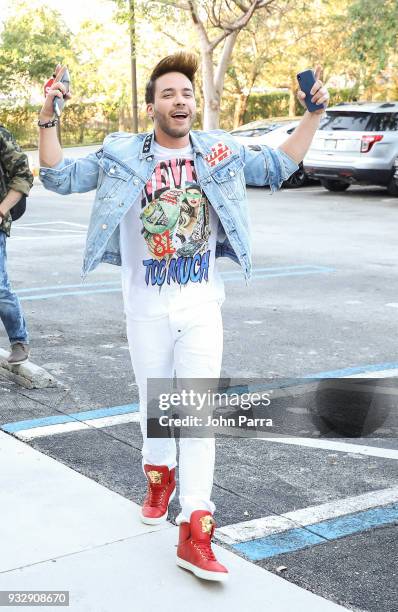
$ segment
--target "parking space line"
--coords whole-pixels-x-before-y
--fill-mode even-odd
[[[278,515],[272,515],[221,527],[217,531],[217,538],[227,544],[231,545],[256,539],[260,539],[296,528],[306,527],[313,524],[361,511],[398,502],[398,486],[366,493],[316,505]]]
[[[79,233],[58,234],[50,235],[45,235],[45,242],[56,239],[57,241],[69,239],[74,238],[85,239],[85,232]],[[23,241],[37,241],[39,240],[43,242],[43,236],[17,236],[13,235],[12,242]]]
[[[74,234],[85,235],[85,229],[74,229],[69,227],[67,228],[44,227],[30,226],[32,227],[26,226],[17,227],[18,231],[24,230],[34,232],[45,232],[60,233],[64,233],[64,234],[69,232]],[[15,230],[14,233],[15,235]]]
[[[373,457],[377,457],[387,459],[398,460],[398,450],[352,443],[340,442],[334,439],[326,439],[294,438],[270,438],[263,437],[254,439],[273,443],[293,445],[322,450],[329,450],[346,453],[351,453]]]
[[[267,537],[231,545],[233,549],[243,554],[252,561],[257,561],[277,556],[284,553],[293,552],[318,544],[323,544],[340,538],[359,533],[385,525],[395,524],[398,519],[398,503],[393,505],[371,509],[309,525],[305,528],[298,528]]]
[[[75,431],[86,430],[93,428],[97,429],[106,427],[136,422],[134,423],[140,422],[140,416],[139,412],[129,412],[129,413],[106,417],[92,419],[88,419],[83,421],[76,421],[55,425],[42,426],[20,431],[15,434],[18,438],[24,441],[29,441],[36,438],[68,433]]]
[[[335,270],[329,267],[313,265],[303,265],[301,266],[292,266],[268,268],[255,268],[253,271],[253,280],[259,279],[290,276],[300,276],[314,274],[330,273]],[[60,291],[52,293],[44,293],[40,295],[23,295],[20,299],[26,301],[28,300],[33,301],[63,297],[82,295],[87,295],[101,293],[106,293],[121,292],[121,288],[120,281],[114,281],[119,285],[113,289],[84,289],[84,287],[91,287],[95,284],[67,285],[59,285],[54,288],[58,289],[62,289],[74,287],[83,287],[75,291]],[[238,270],[234,271],[229,271],[221,272],[221,276],[225,282],[233,282],[242,278],[242,271]],[[46,291],[51,290],[53,287],[43,287],[42,289]],[[27,289],[20,289],[17,293],[27,292]],[[96,283],[100,287],[110,283]],[[40,239],[39,237],[25,239]],[[64,238],[67,236],[60,236],[57,238]],[[39,290],[34,287],[33,291]],[[26,238],[19,238],[22,240]]]
[[[21,228],[26,228],[39,226],[52,225],[60,225],[58,224],[64,225],[80,227],[86,229],[87,229],[87,225],[79,223],[67,221],[54,221],[50,222],[37,222],[27,223],[21,224],[16,227]]]
[[[57,285],[41,287],[32,287],[28,288],[18,289],[18,295],[25,293],[40,291],[47,290],[45,291],[54,290],[64,289],[77,288],[82,287],[82,283],[77,284],[63,285]],[[90,283],[84,283],[84,287],[100,287],[114,285],[120,285],[119,279],[113,281],[100,282]]]
[[[26,420],[3,424],[0,429],[8,433],[13,433],[34,428],[41,428],[50,425],[60,425],[66,423],[70,423],[74,421],[79,421],[83,422],[96,419],[135,412],[139,410],[139,404],[129,404],[125,405],[71,413],[63,413],[35,419]]]

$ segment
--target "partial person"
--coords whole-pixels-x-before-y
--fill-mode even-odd
[[[4,325],[11,347],[11,351],[7,361],[12,365],[18,365],[28,360],[30,351],[28,330],[19,299],[11,287],[7,272],[7,265],[6,242],[10,236],[12,221],[11,210],[20,200],[24,195],[28,195],[33,184],[33,176],[29,168],[28,158],[22,151],[11,133],[4,127],[0,125],[0,317]]]

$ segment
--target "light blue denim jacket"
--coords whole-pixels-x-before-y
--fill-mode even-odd
[[[64,159],[52,168],[41,167],[39,176],[45,188],[61,194],[97,190],[88,230],[82,272],[83,278],[101,262],[121,265],[119,225],[123,217],[136,200],[155,168],[153,148],[154,132],[138,134],[115,132],[106,137],[100,150],[85,157],[77,159]],[[228,257],[241,266],[247,285],[252,271],[250,229],[246,186],[270,186],[271,193],[279,189],[284,181],[298,169],[298,165],[282,151],[263,146],[257,151],[242,146],[227,132],[217,130],[208,132],[190,131],[190,137],[194,155],[194,163],[199,183],[219,218],[216,252],[216,257]],[[229,148],[226,159],[214,162],[211,157],[217,150],[216,144],[221,143]]]

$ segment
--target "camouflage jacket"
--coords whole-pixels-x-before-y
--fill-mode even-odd
[[[13,189],[26,195],[28,195],[33,183],[33,176],[30,171],[27,157],[16,142],[11,133],[2,126],[0,126],[0,162],[5,174],[5,182],[0,178],[0,203],[7,194],[8,190]],[[12,220],[10,212],[5,219],[0,224],[0,231],[5,232],[9,237]]]

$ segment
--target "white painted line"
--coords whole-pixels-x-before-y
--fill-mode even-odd
[[[398,487],[392,487],[342,499],[285,513],[279,516],[273,515],[218,528],[216,535],[217,539],[231,545],[239,542],[243,542],[264,537],[299,527],[303,527],[326,520],[361,511],[393,503],[398,501]]]
[[[64,229],[65,228],[43,227],[25,227],[21,226],[14,229],[20,230],[24,230],[34,232],[41,232],[64,233],[71,233],[86,234],[85,230],[81,229],[74,229],[70,228]]]
[[[341,442],[334,440],[303,438],[298,437],[296,438],[264,438],[252,438],[255,439],[276,443],[295,445],[311,448],[315,448],[323,450],[332,450],[340,452],[359,454],[369,456],[398,460],[398,450],[365,445]]]
[[[85,238],[85,233],[82,232],[78,234],[52,235],[45,235],[45,243],[49,240],[63,240],[73,238]],[[20,241],[39,240],[43,242],[43,236],[14,236],[11,238],[12,242]]]
[[[128,413],[95,419],[89,419],[85,421],[74,421],[61,424],[37,427],[16,432],[13,435],[24,441],[28,441],[36,438],[53,435],[67,433],[74,431],[84,430],[88,430],[92,428],[101,428],[126,423],[139,422],[140,418],[139,412],[135,412],[131,413]]]
[[[385,306],[394,308],[398,308],[398,303],[389,303],[385,304]]]
[[[25,227],[41,226],[48,225],[56,225],[60,224],[74,226],[81,227],[87,229],[87,225],[82,224],[73,222],[65,221],[54,221],[52,222],[35,222],[27,224],[18,225],[18,228]]]

